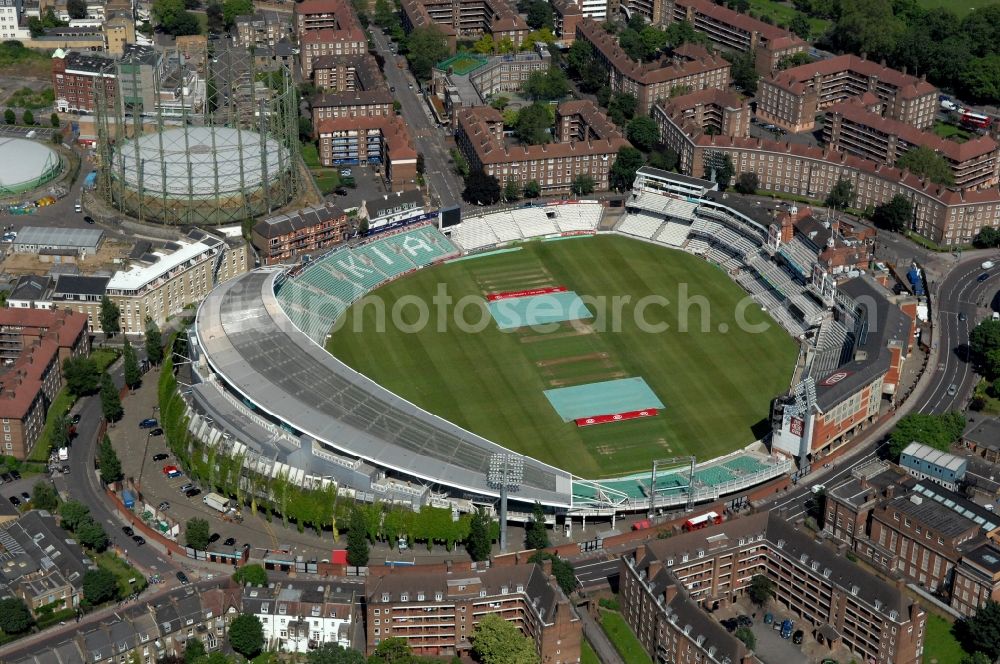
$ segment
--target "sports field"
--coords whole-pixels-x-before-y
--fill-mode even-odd
[[[588,478],[600,478],[648,468],[652,459],[693,454],[703,461],[749,444],[764,431],[771,398],[787,389],[797,352],[794,341],[755,305],[747,306],[738,319],[738,304],[746,294],[717,267],[685,253],[615,236],[601,236],[551,242],[530,242],[517,251],[459,261],[427,269],[385,286],[353,306],[330,340],[329,350],[344,362],[420,406],[481,435],[530,456]],[[634,377],[642,378],[665,406],[658,416],[581,428],[560,418],[544,395],[545,390]],[[483,296],[495,292],[562,286],[581,295],[596,317],[501,332],[487,310]],[[469,324],[481,323],[478,331],[458,329],[454,308],[429,308],[429,324],[419,330],[401,330],[390,321],[378,332],[378,308],[367,300],[379,297],[388,313],[404,297],[430,303],[442,284],[454,303],[469,295],[462,317]],[[690,305],[688,331],[678,329],[684,287],[688,303],[700,296],[710,303],[707,329],[702,332],[702,307]],[[636,324],[637,303],[655,294],[668,300],[649,303],[643,314],[648,327]],[[411,303],[397,310],[404,325],[417,323],[419,308]],[[767,326],[763,332],[742,331],[736,320]],[[645,328],[665,322],[669,327],[664,332]],[[613,306],[610,298],[626,296],[631,299]],[[615,326],[613,310],[619,308],[621,324]]]

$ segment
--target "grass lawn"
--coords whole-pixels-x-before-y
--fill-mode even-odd
[[[651,664],[651,660],[634,634],[620,613],[601,610],[601,625],[607,635],[626,664]]]
[[[939,615],[929,612],[927,616],[923,658],[924,664],[958,664],[966,654],[951,632],[952,623]]]
[[[310,170],[316,182],[317,186],[323,195],[331,193],[341,185],[340,181],[339,170],[335,168],[325,168],[321,166],[317,148],[314,143],[302,143],[302,156],[305,163]]]
[[[605,236],[554,242],[529,242],[521,250],[428,268],[382,288],[354,305],[332,337],[328,349],[343,361],[421,407],[505,446],[585,477],[605,477],[648,468],[653,458],[695,454],[707,460],[743,446],[759,437],[773,397],[787,388],[797,352],[794,341],[755,304],[745,311],[747,322],[763,324],[758,334],[740,329],[736,315],[745,293],[719,268],[686,253],[616,236]],[[453,307],[442,330],[434,323],[414,333],[390,324],[376,332],[377,307],[370,302],[381,298],[387,312],[404,296],[430,302],[441,283],[455,302],[467,297],[480,304],[484,293],[561,285],[583,297],[608,302],[604,315],[588,303],[597,317],[586,324],[556,323],[548,332],[526,327],[501,332],[479,306],[465,307],[462,314],[467,322],[485,321],[479,332],[456,329]],[[557,416],[543,390],[641,376],[666,407],[655,417],[582,428]],[[643,316],[650,325],[666,324],[666,330],[649,331],[636,324],[639,300],[653,295],[667,299],[644,308]],[[401,308],[403,323],[414,323],[416,307]],[[709,305],[680,307],[678,302],[701,298]],[[616,317],[612,298],[629,298]],[[690,323],[687,332],[681,327],[686,309]]]
[[[75,400],[65,387],[57,393],[57,395],[48,409],[45,425],[42,432],[28,456],[28,461],[47,462],[49,457],[53,432],[57,424],[72,406]]]
[[[581,640],[581,651],[580,664],[601,664],[599,659],[595,652],[587,640],[585,638]]]
[[[114,349],[103,348],[92,351],[90,357],[97,365],[98,371],[103,373],[120,356],[120,353]]]
[[[143,574],[110,551],[106,551],[95,556],[95,561],[99,567],[107,570],[113,573],[118,581],[119,597],[126,597],[134,592],[144,589],[147,585],[147,581]],[[135,583],[130,583],[130,579],[134,579]]]
[[[973,9],[982,8],[996,3],[990,0],[918,0],[917,4],[926,9],[944,7],[952,10],[961,18],[970,13]]]
[[[776,24],[788,25],[798,12],[791,3],[787,3],[776,0],[750,0],[751,10],[757,17],[770,16]],[[828,19],[811,18],[807,17],[811,26],[811,38],[815,39],[824,34],[831,24]]]
[[[1000,399],[995,398],[990,396],[987,392],[989,385],[987,379],[981,379],[976,386],[974,394],[984,400],[985,405],[981,412],[997,415],[1000,414]]]
[[[936,122],[933,128],[934,133],[940,137],[954,140],[961,143],[966,141],[973,137],[971,133],[957,126],[941,122]]]

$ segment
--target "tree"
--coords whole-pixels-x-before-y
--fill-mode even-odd
[[[71,532],[75,531],[79,525],[84,519],[89,518],[89,508],[82,503],[76,500],[69,500],[61,505],[59,509],[60,525],[65,529]]]
[[[728,154],[723,154],[721,164],[716,159],[712,164],[710,160],[706,160],[704,177],[715,181],[721,190],[727,189],[731,181],[735,171],[734,165],[731,158]]]
[[[1000,54],[991,54],[984,57],[971,59],[967,61],[959,77],[960,86],[965,96],[977,102],[994,103],[1000,98]]]
[[[1000,228],[992,227],[983,227],[973,240],[973,245],[977,248],[992,248],[1000,246]]]
[[[529,199],[539,197],[541,193],[540,184],[535,180],[531,180],[524,185],[523,192],[523,197]]]
[[[686,43],[703,44],[708,44],[709,40],[706,34],[695,29],[692,22],[686,21],[673,21],[665,30],[667,43],[671,46],[675,48]]]
[[[477,170],[469,174],[465,179],[465,188],[462,193],[462,198],[467,202],[480,205],[492,205],[500,201],[502,192],[499,183],[495,177],[488,175],[483,170]]]
[[[608,116],[616,125],[625,126],[628,120],[634,117],[638,102],[637,98],[633,95],[626,93],[615,93],[610,98],[608,102]]]
[[[120,308],[106,295],[102,297],[99,317],[101,326],[103,333],[109,337],[117,335],[120,331]]]
[[[735,631],[734,636],[745,644],[746,647],[751,650],[755,649],[756,643],[756,637],[750,628],[746,627],[740,627]]]
[[[229,627],[229,643],[234,650],[248,658],[256,656],[262,649],[264,645],[264,637],[262,624],[257,616],[252,614],[241,614],[234,619]]]
[[[982,320],[970,334],[970,352],[977,363],[981,364],[985,364],[986,357],[992,352],[1000,350],[1000,321],[988,320]],[[987,375],[987,378],[992,379],[998,377],[995,375]]]
[[[554,29],[554,17],[551,5],[546,0],[534,0],[528,7],[526,14],[526,22],[533,30],[537,30],[546,27],[550,29]]]
[[[50,116],[50,123],[53,128],[59,128],[60,124],[60,119],[57,113],[53,112]]]
[[[738,193],[748,195],[756,194],[759,184],[759,178],[756,172],[746,172],[739,175],[735,185],[735,189]]]
[[[912,219],[912,206],[908,198],[901,194],[897,194],[888,202],[876,206],[872,219],[875,225],[879,228],[895,232],[903,232],[909,227]]]
[[[679,156],[677,152],[668,147],[664,147],[658,150],[650,152],[648,159],[648,165],[655,168],[668,171],[676,171],[679,166]]]
[[[470,557],[475,561],[483,561],[489,558],[492,547],[492,542],[490,533],[492,520],[483,508],[479,507],[473,515],[470,524],[470,529],[466,544]]]
[[[512,179],[509,179],[505,182],[503,194],[503,199],[508,202],[512,202],[517,201],[520,197],[521,189],[516,180]]]
[[[974,616],[963,619],[955,628],[963,648],[966,652],[981,653],[987,657],[990,662],[995,661],[1000,654],[1000,604],[992,600],[987,600],[984,605],[980,607]]]
[[[120,481],[123,477],[122,465],[108,435],[105,434],[98,448],[98,462],[101,472],[101,476],[105,483],[110,483]]]
[[[757,574],[751,578],[751,582],[748,588],[748,594],[752,602],[759,607],[764,607],[767,603],[775,594],[775,583],[765,575]]]
[[[204,550],[209,546],[210,529],[208,521],[202,518],[195,517],[187,520],[185,531],[185,537],[186,545],[195,549]]]
[[[0,629],[6,634],[12,635],[24,633],[30,629],[34,622],[30,612],[22,599],[18,597],[9,597],[4,599],[0,600]]]
[[[484,664],[538,664],[540,661],[533,641],[523,635],[515,625],[496,614],[486,614],[479,622],[471,638],[473,646],[472,650],[478,661]]]
[[[118,597],[118,586],[116,577],[111,571],[101,568],[92,570],[88,570],[84,575],[82,583],[84,597],[89,605],[96,606]]]
[[[114,423],[120,420],[123,415],[123,409],[120,398],[119,391],[109,374],[106,372],[101,375],[100,386],[100,394],[102,413],[105,420],[110,423]]]
[[[347,540],[347,560],[349,565],[359,567],[367,566],[369,558],[369,546],[367,530],[365,518],[360,509],[355,508],[352,512],[350,517]]]
[[[797,12],[790,22],[789,25],[789,29],[794,33],[803,39],[809,39],[811,32],[811,26],[807,17],[803,14]]]
[[[854,200],[854,189],[852,184],[849,180],[841,178],[835,184],[827,195],[824,203],[828,207],[842,210],[851,206]]]
[[[53,427],[53,433],[51,439],[51,446],[54,448],[68,447],[75,429],[68,415],[64,415],[59,417]]]
[[[549,546],[549,542],[544,515],[544,511],[540,503],[536,502],[533,509],[532,518],[527,527],[525,538],[525,549],[544,549]]]
[[[123,352],[124,364],[123,369],[125,385],[132,389],[138,387],[141,382],[141,373],[136,355],[134,349],[127,338],[124,339]]]
[[[299,140],[303,142],[309,142],[313,140],[314,134],[314,127],[312,122],[308,117],[300,116],[298,120],[298,130]]]
[[[897,459],[904,448],[913,442],[918,442],[942,451],[947,451],[952,443],[960,437],[965,427],[965,417],[960,413],[953,412],[940,415],[933,415],[918,413],[910,413],[899,420],[889,438],[890,454],[893,459]]]
[[[992,662],[987,655],[981,652],[977,652],[970,655],[966,654],[960,661],[960,664],[992,664]]]
[[[754,57],[752,53],[744,53],[740,52],[727,55],[731,63],[731,75],[734,85],[746,94],[751,95],[756,94],[759,75],[756,69]]]
[[[838,18],[826,38],[834,48],[858,54],[865,52],[872,61],[890,57],[905,29],[905,23],[893,14],[892,0],[840,0]]]
[[[346,649],[336,643],[328,642],[324,642],[317,648],[309,652],[306,657],[307,664],[366,664],[366,657],[361,653],[355,650]]]
[[[268,577],[267,572],[260,564],[249,564],[241,567],[234,573],[232,577],[235,582],[241,585],[245,585],[264,586],[268,585]]]
[[[184,664],[195,664],[200,662],[201,658],[207,654],[203,643],[197,636],[186,639],[184,646]]]
[[[596,185],[594,178],[586,174],[581,174],[575,177],[571,185],[571,192],[577,195],[587,195],[594,192]]]
[[[4,120],[6,124],[12,125],[16,123],[16,115],[14,110],[10,108],[6,108],[4,112]]]
[[[495,41],[490,33],[484,33],[482,37],[475,42],[472,47],[474,52],[485,55],[492,54],[495,50]]]
[[[213,0],[206,5],[207,27],[210,32],[221,33],[226,29],[224,11],[222,4],[216,0]]]
[[[946,160],[939,154],[927,146],[920,146],[909,150],[897,160],[896,166],[901,169],[907,170],[924,179],[928,179],[935,183],[947,186],[954,185],[954,175]]]
[[[526,96],[535,101],[548,101],[561,99],[569,93],[570,87],[563,71],[557,67],[552,67],[547,72],[538,71],[532,72],[522,86],[522,90]]]
[[[235,24],[235,20],[238,16],[254,14],[254,6],[252,0],[223,0],[222,4],[223,10],[223,14],[226,27],[231,27]]]
[[[83,546],[98,552],[104,551],[108,547],[109,539],[102,525],[98,523],[88,514],[77,526],[76,533],[79,543]]]
[[[71,19],[83,19],[87,17],[87,7],[86,0],[67,0],[66,5],[67,13]]]
[[[54,487],[50,482],[42,480],[35,483],[32,492],[32,505],[35,509],[51,511],[55,510],[58,505],[58,495]]]
[[[629,121],[626,130],[628,140],[636,147],[643,152],[649,152],[660,140],[659,128],[656,122],[651,118],[647,116],[638,116]]]
[[[99,387],[100,375],[96,363],[88,357],[76,356],[65,359],[62,368],[67,388],[74,396],[82,396],[95,393]]]
[[[382,640],[380,644],[376,647],[371,658],[368,659],[369,664],[411,664],[416,661],[406,640],[399,637],[390,637]]]
[[[407,57],[410,68],[417,79],[422,81],[429,79],[434,65],[448,57],[449,51],[447,39],[438,26],[432,24],[425,27],[418,27],[412,30],[407,39]]]
[[[31,110],[24,110],[22,117],[22,121],[24,125],[34,125],[35,123],[33,114]]]
[[[529,562],[537,564],[541,564],[545,561],[550,561],[552,573],[563,592],[568,595],[572,593],[577,587],[577,581],[573,564],[569,561],[561,558],[556,554],[549,553],[544,551],[538,551],[529,558]]]
[[[549,112],[544,105],[536,103],[519,110],[514,131],[515,135],[522,143],[534,145],[548,143],[550,139],[548,130],[551,125]]]
[[[635,148],[630,146],[626,146],[619,149],[614,163],[609,174],[609,179],[611,188],[622,191],[630,189],[635,178],[635,173],[643,164],[644,160],[641,152]]]
[[[146,356],[149,362],[153,365],[159,365],[163,357],[163,349],[162,334],[157,324],[151,318],[147,318],[146,323],[146,331],[145,344]]]

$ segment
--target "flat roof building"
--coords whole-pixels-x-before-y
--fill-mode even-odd
[[[952,491],[958,490],[958,485],[964,478],[968,463],[966,459],[931,447],[914,441],[900,453],[900,465],[912,476],[919,480],[927,479],[940,485]]]
[[[104,233],[101,229],[27,226],[22,228],[12,246],[15,253],[29,253],[38,254],[46,250],[69,251],[81,256],[92,256],[96,254],[103,241]]]

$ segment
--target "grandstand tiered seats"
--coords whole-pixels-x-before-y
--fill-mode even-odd
[[[453,239],[466,251],[471,251],[485,247],[492,246],[499,243],[499,239],[483,218],[471,218],[463,221],[453,235]]]
[[[560,231],[564,232],[583,231],[592,231],[597,229],[603,214],[603,206],[598,203],[580,203],[566,205],[552,206],[545,208],[547,212],[555,212],[555,221]]]
[[[651,240],[664,223],[663,219],[656,215],[639,211],[627,213],[618,224],[617,231],[634,236]]]
[[[459,254],[458,249],[434,227],[421,227],[387,237],[384,242],[396,250],[412,264],[418,267],[423,267],[441,259],[450,257]]]
[[[413,268],[415,264],[406,257],[405,253],[399,251],[386,242],[366,245],[353,250],[366,264],[380,271],[384,275],[380,281],[397,276]]]
[[[710,244],[703,239],[694,237],[689,239],[685,249],[694,254],[699,255],[706,253],[708,251]]]
[[[485,218],[490,227],[501,242],[509,242],[524,239],[510,212],[492,214]]]
[[[510,213],[524,238],[556,234],[559,232],[554,221],[548,217],[544,209],[533,207],[514,210]]]
[[[690,229],[690,225],[674,221],[668,219],[654,238],[654,241],[674,247],[681,247],[687,239]]]
[[[668,199],[669,201],[664,211],[665,214],[671,217],[689,221],[694,219],[696,210],[699,204],[679,199]]]
[[[779,252],[783,254],[787,259],[798,267],[805,276],[810,275],[813,264],[817,261],[817,253],[803,241],[800,237],[796,236],[790,242],[783,244],[779,247]]]

